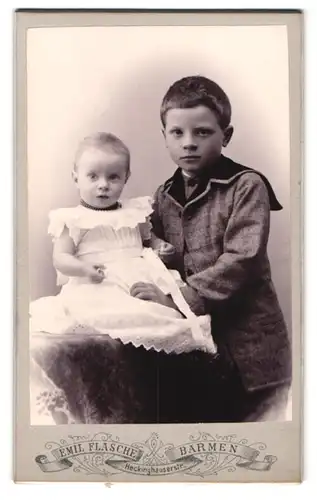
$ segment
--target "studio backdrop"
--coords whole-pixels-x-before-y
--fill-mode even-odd
[[[86,135],[96,131],[108,131],[117,135],[131,148],[131,175],[124,192],[125,197],[153,194],[158,185],[168,178],[175,169],[165,149],[159,114],[161,100],[167,89],[175,80],[185,76],[201,74],[215,81],[227,92],[232,104],[232,124],[235,130],[232,141],[223,153],[237,161],[262,172],[268,177],[283,207],[282,212],[272,212],[269,249],[273,278],[289,328],[291,324],[290,232],[289,107],[287,40],[286,26],[225,26],[218,27],[133,26],[127,27],[29,28],[27,36],[27,86],[28,160],[30,299],[57,293],[55,271],[52,264],[52,242],[47,233],[49,211],[54,208],[71,206],[78,203],[78,195],[71,176],[75,151],[80,140]]]

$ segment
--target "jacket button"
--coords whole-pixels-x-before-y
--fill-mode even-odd
[[[191,269],[187,269],[187,273],[186,271],[187,276],[190,276],[194,274],[193,270]]]

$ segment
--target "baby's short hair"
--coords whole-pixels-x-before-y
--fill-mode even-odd
[[[123,141],[113,134],[105,132],[98,132],[84,138],[79,145],[75,157],[74,168],[77,169],[77,164],[80,158],[83,153],[87,148],[94,147],[98,149],[109,150],[115,153],[126,157],[127,165],[127,174],[130,175],[130,153],[128,148],[123,142]]]
[[[203,76],[198,75],[185,77],[173,83],[165,95],[161,104],[160,115],[164,128],[166,124],[166,114],[170,109],[181,108],[192,108],[203,104],[216,114],[220,126],[223,130],[230,125],[231,117],[231,104],[227,95],[218,84]]]

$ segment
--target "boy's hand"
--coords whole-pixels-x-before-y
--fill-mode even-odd
[[[138,298],[142,300],[146,300],[158,303],[160,304],[177,310],[177,307],[170,296],[165,295],[156,285],[150,283],[138,282],[131,287],[130,292],[131,296]]]
[[[88,278],[94,283],[99,283],[103,281],[105,277],[104,270],[105,269],[104,265],[100,264],[92,264],[88,263],[86,264],[85,265],[85,273]]]

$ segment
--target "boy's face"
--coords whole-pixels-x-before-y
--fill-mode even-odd
[[[73,176],[74,180],[77,184],[80,193],[81,199],[88,204],[98,208],[106,208],[114,204],[119,199],[127,179],[127,159],[123,156],[109,150],[109,151],[92,147],[90,147],[84,150],[77,163],[77,170],[73,172]]]
[[[222,130],[218,123],[216,114],[203,104],[196,107],[183,109],[179,108],[171,109],[166,113],[166,120],[165,127],[163,131],[167,147],[172,159],[182,170],[191,175],[194,175],[206,166],[206,164],[212,164],[220,155],[223,147],[227,145],[231,137],[233,129],[229,126],[226,130]]]

